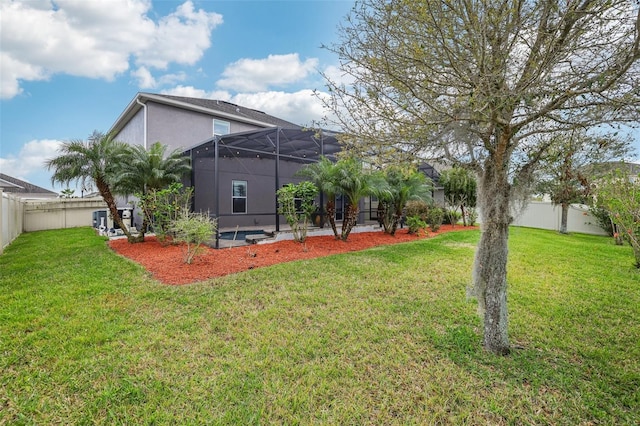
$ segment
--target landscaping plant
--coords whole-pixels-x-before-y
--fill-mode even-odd
[[[421,230],[427,229],[427,223],[422,219],[418,216],[407,216],[406,222],[408,229],[409,234],[419,234]]]
[[[138,204],[144,215],[146,222],[150,224],[159,242],[163,242],[167,241],[167,237],[170,236],[173,222],[177,220],[184,211],[188,211],[190,207],[190,202],[193,192],[193,187],[183,188],[182,183],[173,183],[166,188],[162,189],[151,189],[145,194],[137,194],[139,200]]]
[[[113,187],[114,178],[120,157],[129,149],[127,144],[115,140],[111,134],[107,135],[94,131],[87,140],[73,140],[65,142],[59,148],[59,156],[45,161],[45,167],[52,172],[51,183],[57,183],[68,184],[72,181],[79,182],[83,188],[95,185],[107,206],[110,217],[126,235],[129,242],[137,242],[138,238],[132,235],[119,214],[115,197],[116,192]]]
[[[278,212],[284,216],[291,229],[295,241],[303,243],[306,240],[309,224],[312,223],[312,216],[316,209],[315,199],[318,194],[318,187],[313,183],[308,181],[304,181],[298,184],[289,183],[277,191],[278,201],[279,205]]]
[[[433,187],[430,180],[421,172],[416,169],[405,169],[400,167],[392,166],[385,169],[382,173],[378,184],[373,184],[373,194],[377,196],[378,200],[378,214],[379,220],[382,224],[385,232],[394,235],[403,216],[404,208],[410,200],[427,202],[431,200],[431,191]]]
[[[607,210],[610,218],[616,229],[614,236],[621,238],[629,243],[633,249],[635,260],[635,266],[640,269],[640,176],[634,176],[626,174],[617,170],[597,182],[595,198],[597,205]]]
[[[191,170],[190,159],[179,149],[167,152],[168,146],[157,142],[147,148],[141,145],[128,145],[126,149],[115,158],[116,163],[112,178],[113,186],[116,193],[123,195],[135,194],[139,197],[145,197],[149,192],[161,190],[171,185],[180,185],[171,187],[170,192],[178,193],[181,186],[178,182]],[[137,237],[138,241],[143,241],[152,216],[146,211],[143,215],[143,222]]]
[[[374,193],[374,177],[370,172],[363,169],[362,162],[352,157],[340,159],[336,164],[336,186],[345,199],[346,208],[342,225],[341,234],[341,240],[346,241],[351,231],[356,224],[360,210],[359,205],[361,198]]]
[[[440,175],[439,183],[443,187],[445,200],[448,206],[447,213],[450,224],[455,225],[460,218],[465,226],[469,225],[467,220],[469,216],[468,209],[475,208],[476,204],[476,191],[477,185],[476,180],[471,172],[460,167],[456,167],[443,171]]]
[[[306,165],[299,170],[295,175],[304,176],[317,186],[318,190],[326,196],[325,211],[326,218],[330,225],[336,239],[340,239],[335,220],[336,207],[335,198],[339,193],[339,189],[336,182],[337,178],[337,167],[335,163],[323,156],[318,162]],[[320,220],[319,224],[321,227],[324,221]]]
[[[433,232],[437,232],[440,228],[443,222],[445,214],[443,209],[436,206],[434,206],[429,209],[426,221]]]
[[[215,233],[217,228],[217,224],[215,220],[211,220],[208,214],[183,210],[177,219],[172,222],[171,230],[174,236],[174,240],[184,244],[183,257],[183,261],[188,264],[192,263],[194,258],[202,251],[202,245],[211,240]]]

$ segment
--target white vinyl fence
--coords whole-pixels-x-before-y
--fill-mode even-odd
[[[64,199],[60,198],[46,199],[24,199],[14,194],[2,193],[0,209],[0,221],[2,225],[2,231],[0,237],[0,253],[19,235],[23,232],[30,232],[42,230],[58,229],[88,226],[93,226],[93,211],[106,209],[106,205],[101,197],[93,198],[76,198]]]
[[[24,205],[24,201],[19,197],[13,194],[5,193],[0,188],[0,223],[1,227],[0,238],[0,254],[2,254],[4,250],[13,240],[19,236],[23,229]]]
[[[96,198],[71,198],[41,199],[31,199],[25,201],[24,218],[24,232],[30,232],[42,230],[59,229],[87,226],[92,226],[93,217],[92,213],[97,210],[103,210],[107,208],[106,204],[100,196]]]
[[[555,206],[548,202],[541,202],[533,201],[521,212],[516,215],[512,225],[559,231],[561,222],[561,206]],[[598,235],[607,235],[605,231],[598,225],[597,219],[590,214],[588,206],[577,204],[573,204],[569,207],[567,225],[567,231],[570,233],[574,232]]]

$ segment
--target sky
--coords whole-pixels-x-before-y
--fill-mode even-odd
[[[344,0],[185,0],[34,0],[22,1],[0,0],[0,172],[57,192],[67,187],[51,183],[51,174],[44,166],[45,160],[58,156],[57,149],[62,142],[77,139],[84,140],[95,130],[106,133],[137,92],[146,92],[218,99],[261,110],[278,117],[303,125],[320,120],[323,114],[322,106],[312,94],[312,90],[327,91],[321,72],[339,80],[337,56],[321,46],[337,42],[337,29],[355,2]]]

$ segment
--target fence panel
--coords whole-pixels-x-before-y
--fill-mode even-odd
[[[0,222],[1,226],[0,237],[0,254],[2,254],[5,248],[16,238],[22,233],[23,229],[24,205],[24,201],[19,197],[13,194],[5,193],[0,188]]]
[[[560,231],[562,206],[555,206],[549,202],[538,202],[534,201],[529,203],[523,211],[516,215],[513,225]],[[567,232],[574,232],[598,235],[607,235],[605,231],[598,225],[598,221],[589,211],[588,206],[577,204],[572,204],[569,209],[567,223]]]
[[[24,232],[31,232],[40,230],[59,229],[87,226],[92,226],[92,213],[97,210],[106,209],[106,203],[100,198],[72,198],[68,199],[53,199],[27,200],[25,205],[24,218]]]

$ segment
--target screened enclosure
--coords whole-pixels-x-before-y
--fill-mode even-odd
[[[280,225],[287,222],[278,213],[276,191],[288,183],[298,183],[305,179],[295,174],[304,165],[319,161],[322,155],[336,162],[336,155],[341,149],[334,132],[275,127],[215,137],[189,149],[185,153],[190,156],[192,164],[191,179],[184,184],[194,188],[193,211],[206,212],[213,218],[218,218],[218,230],[243,229],[268,229],[280,231]],[[377,201],[368,197],[362,201],[358,223],[377,220]],[[418,169],[437,184],[439,173],[427,163],[423,163]],[[336,201],[336,221],[341,220],[346,205],[340,196]],[[324,212],[320,211],[320,223],[324,222]],[[324,205],[325,201],[320,194],[319,205]]]
[[[278,232],[282,219],[277,212],[276,190],[289,183],[297,183],[304,180],[294,174],[305,164],[317,162],[322,155],[335,161],[335,154],[341,150],[334,132],[277,127],[247,132],[215,137],[186,151],[192,161],[192,170],[190,180],[186,185],[194,187],[193,207],[195,211],[207,212],[218,219],[219,230],[237,227],[274,227]]]

